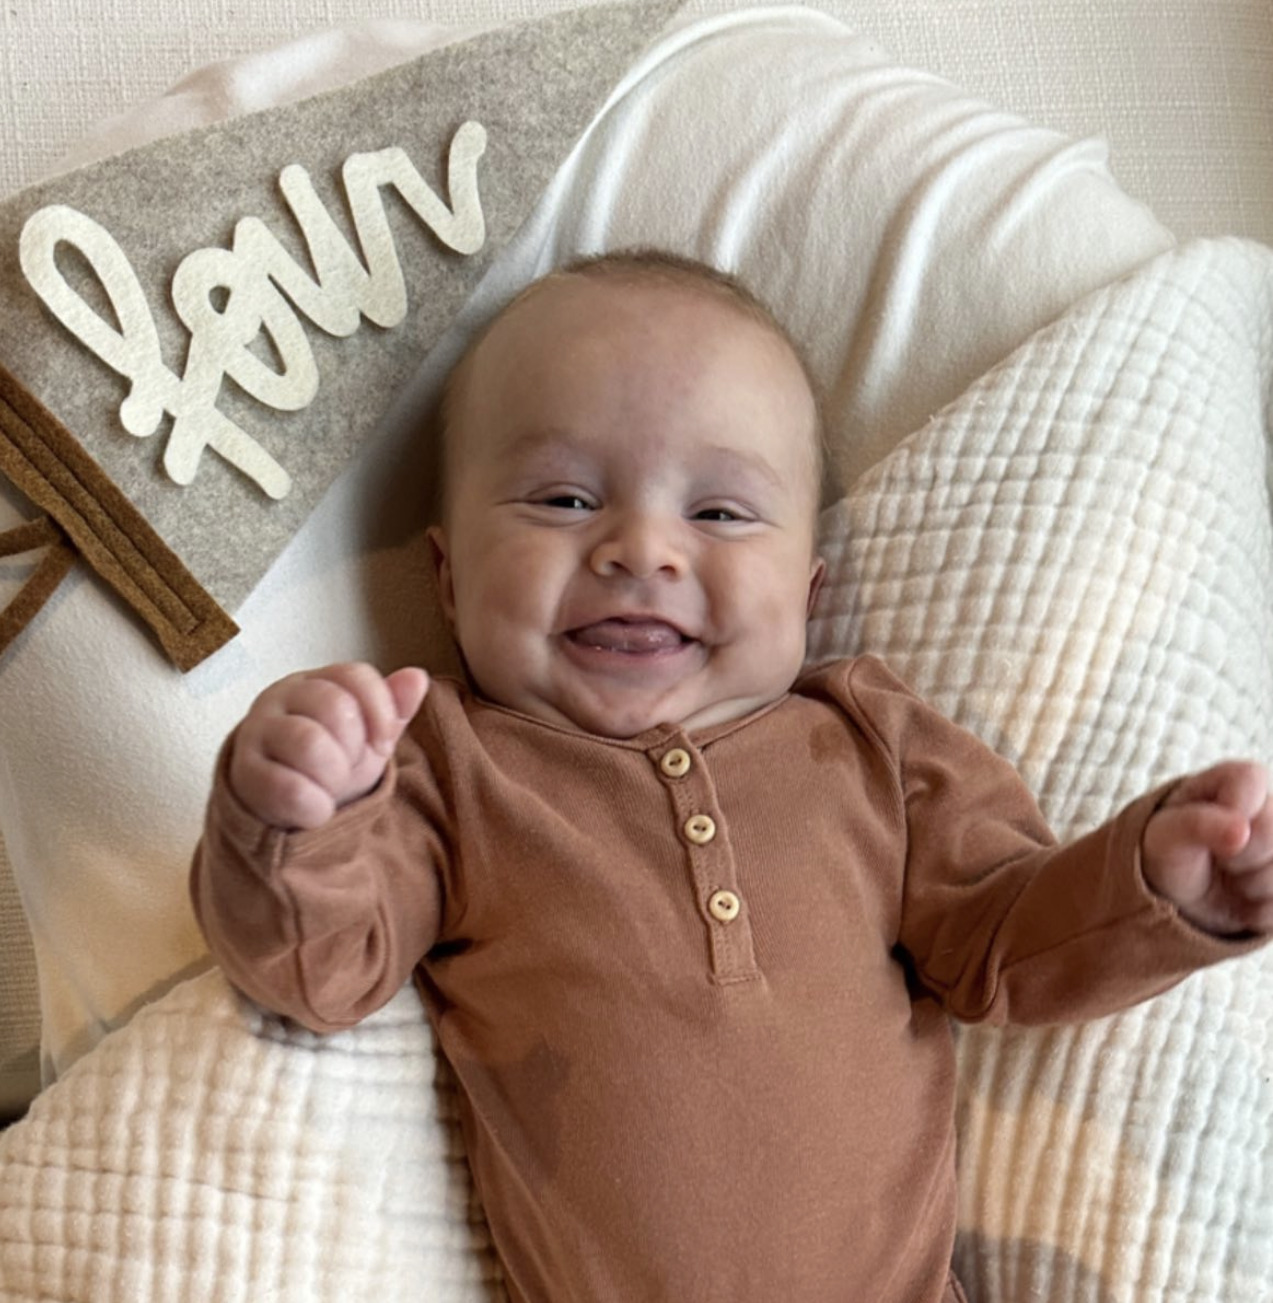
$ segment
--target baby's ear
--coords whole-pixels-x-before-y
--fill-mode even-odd
[[[807,604],[807,616],[811,616],[826,573],[826,561],[818,555],[814,561],[811,571]]]
[[[434,525],[428,528],[426,536],[436,576],[439,599],[445,616],[449,624],[454,628],[455,616],[454,587],[449,557],[449,544],[443,526]]]

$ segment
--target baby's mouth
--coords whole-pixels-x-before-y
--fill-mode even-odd
[[[569,640],[580,646],[601,650],[637,654],[650,654],[674,650],[692,641],[679,630],[666,622],[654,619],[636,619],[610,618],[569,631],[566,635]]]

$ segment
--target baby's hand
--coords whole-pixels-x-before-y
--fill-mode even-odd
[[[263,822],[281,828],[309,829],[322,825],[342,806],[368,793],[379,783],[398,739],[423,702],[429,678],[421,668],[403,668],[386,678],[369,665],[347,663],[292,675],[270,686],[256,699],[235,735],[228,773],[231,788],[240,801]]]
[[[1202,930],[1218,935],[1273,931],[1273,803],[1270,799],[1268,772],[1260,765],[1247,762],[1225,762],[1182,780],[1147,823],[1142,840],[1142,868],[1150,887],[1173,902],[1182,914]]]

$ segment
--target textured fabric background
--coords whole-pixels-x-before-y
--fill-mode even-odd
[[[1178,234],[1238,232],[1273,243],[1273,8],[1264,0],[1125,0],[1098,6],[1087,0],[830,0],[823,6],[870,31],[891,51],[1035,121],[1076,135],[1101,134],[1110,140],[1114,175]],[[43,175],[95,124],[157,95],[194,67],[370,15],[367,5],[345,0],[104,0],[11,0],[0,8],[0,195],[9,193]],[[0,1113],[30,1085],[38,1027],[33,966],[14,889],[0,851]],[[571,8],[572,0],[399,0],[377,6],[374,16],[459,24]],[[700,0],[701,9],[725,7],[730,0]]]
[[[1273,241],[1273,9],[1265,0],[1125,0],[1099,5],[1089,0],[821,0],[818,6],[859,23],[899,58],[936,72],[1001,106],[1076,136],[1099,134],[1110,139],[1115,173],[1126,189],[1146,201],[1176,234],[1235,233]],[[349,0],[119,0],[10,0],[0,13],[0,195],[33,181],[95,123],[158,94],[196,66],[262,48],[305,32],[368,17],[449,23],[481,21],[568,8],[586,0],[391,0],[372,7]],[[733,8],[732,0],[696,0],[695,9]]]

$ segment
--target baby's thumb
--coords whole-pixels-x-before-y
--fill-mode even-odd
[[[427,693],[430,681],[427,672],[418,667],[404,667],[390,674],[386,679],[400,723],[398,731],[399,736],[419,710]]]

